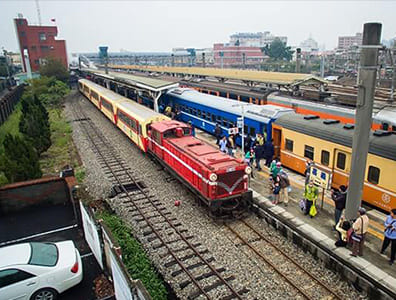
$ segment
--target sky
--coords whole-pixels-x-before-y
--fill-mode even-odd
[[[363,30],[363,24],[367,22],[382,22],[382,39],[396,38],[396,1],[343,1],[339,0],[327,1],[299,1],[295,0],[283,1],[164,1],[129,1],[39,0],[42,24],[50,26],[52,17],[56,19],[59,39],[65,39],[69,54],[76,52],[97,52],[100,45],[108,45],[110,52],[117,52],[123,49],[130,51],[157,51],[170,52],[173,47],[192,47],[197,48],[212,47],[214,43],[229,41],[229,36],[236,32],[251,32],[270,31],[275,35],[287,36],[289,45],[296,46],[311,35],[321,45],[325,45],[326,49],[332,49],[337,46],[337,37],[343,35],[352,35]],[[13,51],[19,51],[13,20],[20,12],[31,23],[38,24],[36,1],[8,0],[0,0],[0,47]]]

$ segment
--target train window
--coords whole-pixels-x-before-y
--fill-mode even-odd
[[[250,131],[249,132],[251,137],[252,135],[252,137],[256,136],[256,132],[254,127],[250,127]]]
[[[200,117],[201,117],[201,111],[199,108],[197,111],[197,116]]]
[[[97,100],[99,99],[98,96],[99,95],[95,92],[91,90],[91,96]]]
[[[285,149],[289,151],[293,152],[294,143],[293,140],[287,139],[285,141]]]
[[[387,123],[382,123],[382,130],[386,130],[386,132],[389,128],[389,124]]]
[[[82,83],[80,81],[78,84],[80,89],[84,88],[83,87]]]
[[[225,92],[220,92],[220,96],[226,98],[227,97],[227,93]]]
[[[304,157],[306,157],[312,160],[314,159],[314,147],[308,146],[309,145],[305,145],[304,153]]]
[[[346,155],[344,153],[338,152],[337,155],[337,165],[336,163],[337,168],[344,170],[345,169],[346,159]]]
[[[206,112],[204,111],[202,111],[202,118],[205,119],[206,119]]]
[[[216,124],[216,115],[212,114],[211,117],[212,122],[215,122]]]
[[[211,121],[212,117],[212,114],[208,112],[206,116],[206,119],[209,121]]]
[[[102,102],[102,106],[109,111],[113,112],[113,107],[110,103],[103,99],[103,97],[101,97]]]
[[[197,110],[194,108],[192,108],[192,113],[193,115],[197,115]]]
[[[229,98],[232,99],[237,100],[238,98],[236,94],[229,93]]]
[[[396,125],[392,125],[392,129],[391,130],[395,132],[396,132]]]
[[[327,166],[329,165],[330,153],[328,151],[324,150],[322,150],[321,155],[321,162],[322,164]]]
[[[380,169],[376,167],[372,166],[369,166],[368,175],[368,176],[367,180],[372,183],[374,184],[378,184],[379,183]]]

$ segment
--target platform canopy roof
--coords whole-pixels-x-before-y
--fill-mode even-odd
[[[141,76],[137,76],[118,72],[110,72],[107,74],[105,74],[105,71],[96,69],[81,69],[83,71],[105,78],[122,83],[130,85],[146,90],[157,92],[170,89],[171,88],[178,87],[178,83],[173,82],[169,81]]]
[[[154,66],[128,65],[111,65],[109,66],[115,69],[123,69],[141,71],[163,73],[186,75],[204,77],[211,77],[230,80],[239,80],[244,82],[265,83],[286,86],[320,84],[326,84],[326,81],[309,74],[293,73],[271,72],[251,70],[233,69],[208,68],[190,67],[176,67]]]

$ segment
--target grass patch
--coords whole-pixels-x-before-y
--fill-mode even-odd
[[[19,131],[19,123],[21,112],[21,105],[22,104],[18,103],[15,108],[13,112],[3,124],[1,125],[0,130],[0,154],[3,153],[3,143],[6,135],[9,133],[15,136],[16,135],[21,135]]]
[[[49,149],[40,156],[40,165],[44,175],[57,174],[61,169],[67,165],[73,167],[77,167],[78,165],[76,150],[72,142],[72,129],[70,125],[66,120],[63,113],[60,109],[52,109],[48,109],[50,123],[51,137],[51,141],[52,143]]]
[[[81,184],[84,181],[86,173],[85,172],[84,168],[81,166],[80,166],[75,169],[75,175],[77,182]]]
[[[102,219],[109,228],[122,249],[122,253],[123,261],[132,279],[140,279],[153,299],[158,300],[167,299],[167,291],[164,283],[156,272],[140,243],[132,237],[130,230],[118,216],[103,211],[99,213],[97,217]]]

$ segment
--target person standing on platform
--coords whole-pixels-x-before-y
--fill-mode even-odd
[[[273,197],[272,204],[273,204],[277,205],[279,202],[281,186],[280,183],[280,179],[278,175],[273,181],[272,179],[271,185]]]
[[[264,147],[260,145],[260,144],[257,140],[256,142],[255,151],[256,169],[259,171],[263,170],[261,168],[260,161],[263,157]]]
[[[332,190],[332,194],[331,195],[332,199],[335,203],[335,210],[334,214],[335,218],[335,226],[337,225],[339,221],[343,211],[345,209],[347,194],[347,188],[345,185],[341,185],[339,191],[335,190]]]
[[[188,123],[191,127],[191,135],[194,136],[195,136],[195,127],[192,122],[191,120],[189,121],[188,122]]]
[[[248,132],[246,139],[244,141],[244,149],[246,149],[246,151],[250,150],[252,146],[252,139],[249,133]]]
[[[307,160],[305,164],[306,166],[305,173],[304,171],[305,179],[305,185],[307,185],[309,183],[310,177],[311,168],[314,166],[314,162],[310,160]]]
[[[311,206],[315,204],[318,198],[318,193],[319,195],[318,189],[313,183],[312,179],[305,187],[304,194],[304,198],[306,203],[305,208],[305,215],[308,215],[310,212]]]
[[[235,144],[234,143],[234,137],[233,135],[229,135],[229,136],[227,140],[227,144],[228,154],[233,157],[234,155]]]
[[[269,141],[268,141],[264,144],[264,148],[265,158],[266,159],[265,164],[268,167],[270,167],[271,162],[274,155],[274,149],[273,140]]]
[[[259,145],[259,146],[263,146],[264,144],[264,139],[262,135],[261,134],[257,134],[256,143],[260,144]]]
[[[269,175],[271,175],[274,180],[278,175],[283,169],[282,170],[282,166],[281,162],[277,161],[275,167],[271,170],[271,174]]]
[[[384,235],[384,239],[381,251],[381,254],[384,254],[385,251],[391,242],[391,252],[389,264],[391,265],[393,264],[395,260],[396,250],[396,209],[392,209],[389,216],[386,219],[384,224],[385,226]]]
[[[215,129],[214,128],[214,132],[216,139],[216,145],[220,145],[219,144],[221,138],[222,132],[222,130],[219,124],[217,122]]]
[[[287,207],[289,198],[288,195],[288,190],[290,186],[290,182],[288,176],[288,174],[284,171],[283,170],[278,174],[280,186],[280,201],[278,202],[283,202],[285,207]]]
[[[224,153],[228,153],[227,144],[227,140],[225,136],[224,135],[220,141],[219,140],[219,145],[220,151]]]
[[[252,148],[246,152],[245,157],[245,161],[248,165],[249,166],[250,166],[252,170],[251,175],[252,178],[254,178],[253,169],[253,163],[255,156],[254,149]]]
[[[369,219],[364,208],[360,207],[358,211],[358,217],[355,221],[352,226],[353,228],[353,232],[351,237],[352,239],[352,253],[349,255],[357,257],[355,256],[358,256],[356,255],[363,256],[363,247],[365,239],[365,237],[369,227]]]

